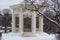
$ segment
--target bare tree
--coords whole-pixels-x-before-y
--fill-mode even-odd
[[[0,11],[0,27],[2,23],[1,22],[2,22],[2,18],[1,9]]]
[[[55,15],[57,22],[59,20],[60,22],[59,18],[60,14],[60,4],[59,0],[51,0],[54,4],[54,8],[51,8],[55,11],[56,15],[56,17]]]
[[[4,22],[5,30],[5,34],[7,31],[7,27],[9,24],[9,19],[10,21],[9,16],[9,12],[11,12],[10,9],[4,9],[3,11],[4,15],[3,16]]]
[[[40,9],[42,8],[46,8],[47,6],[47,9],[50,5],[45,1],[41,4],[42,5],[38,4],[36,6],[35,1],[37,0],[24,0],[25,4],[25,8],[28,10],[31,10],[39,13],[37,14],[40,15],[40,14],[44,16],[46,18],[53,23],[57,25],[57,29],[60,29],[60,26],[58,22],[53,20],[49,17],[44,14],[45,13],[40,13]],[[27,6],[28,2],[30,6],[31,4],[31,6],[35,8],[30,8]],[[55,11],[56,12],[55,8],[51,8]],[[45,4],[46,4],[46,5],[45,6]],[[59,5],[59,4],[58,3],[58,5]],[[58,15],[59,15],[59,14],[58,13]]]

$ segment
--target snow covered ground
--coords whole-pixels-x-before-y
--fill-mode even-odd
[[[22,37],[15,34],[17,33],[7,33],[2,35],[2,40],[56,40],[55,35],[54,34],[48,35],[43,35],[32,37]]]

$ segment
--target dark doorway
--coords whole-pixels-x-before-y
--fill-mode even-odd
[[[15,27],[18,28],[19,28],[19,17],[15,17]]]
[[[36,31],[39,31],[39,17],[37,15],[36,20]]]
[[[24,24],[23,31],[26,32],[31,32],[31,18],[27,17],[28,18],[24,18]]]

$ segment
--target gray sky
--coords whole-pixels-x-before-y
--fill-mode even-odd
[[[0,0],[0,8],[1,10],[5,8],[9,8],[9,6],[16,4],[18,4],[22,2],[24,0]]]
[[[5,8],[9,8],[9,6],[21,3],[23,0],[0,0],[0,10],[4,9]],[[50,0],[49,2],[51,3]],[[39,0],[41,1],[43,0]]]

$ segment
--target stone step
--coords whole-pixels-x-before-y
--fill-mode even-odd
[[[32,35],[32,37],[36,36],[35,33],[29,32],[25,32],[21,35],[24,37],[31,37]]]

